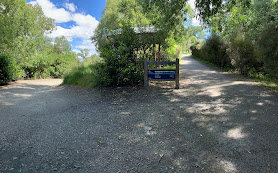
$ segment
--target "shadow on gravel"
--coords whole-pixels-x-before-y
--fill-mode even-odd
[[[132,123],[133,129],[120,135],[121,140],[126,139],[125,143],[130,143],[136,154],[143,158],[142,165],[148,165],[143,168],[136,171],[142,171],[146,170],[150,171],[173,172],[270,172],[274,172],[278,171],[278,148],[276,144],[278,140],[277,133],[278,129],[277,106],[277,96],[268,94],[263,92],[260,87],[240,84],[239,85],[223,86],[221,96],[208,96],[203,94],[203,91],[198,90],[191,93],[189,88],[183,90],[173,90],[153,88],[149,90],[146,96],[141,95],[135,100],[129,100],[129,109],[121,112],[123,116],[136,117],[141,117],[137,124]],[[234,95],[234,91],[237,91],[237,95]]]
[[[162,84],[155,84],[147,89],[140,87],[97,90],[89,90],[75,87],[63,86],[59,87],[20,85],[18,89],[0,89],[1,98],[0,131],[0,172],[10,170],[26,172],[44,172],[48,171],[69,172],[217,172],[278,172],[278,166],[277,126],[278,122],[277,112],[278,104],[278,95],[264,88],[256,86],[250,83],[236,80],[231,76],[222,75],[203,67],[198,67],[204,70],[195,70],[199,65],[194,61],[185,59],[189,63],[185,63],[180,90],[161,88]],[[170,87],[173,84],[166,84]]]
[[[126,143],[130,143],[130,150],[134,150],[133,154],[128,153],[130,159],[137,163],[141,163],[141,168],[137,167],[136,171],[159,172],[278,172],[278,148],[277,144],[278,138],[277,134],[278,114],[278,99],[277,94],[263,87],[256,86],[249,82],[241,81],[237,80],[230,75],[221,75],[215,71],[207,70],[190,70],[193,61],[182,67],[188,70],[183,74],[186,81],[182,81],[184,85],[178,90],[160,88],[161,84],[154,85],[148,90],[142,90],[137,94],[132,92],[132,97],[127,101],[129,106],[121,113],[123,117],[138,118],[137,123],[132,122],[128,127],[133,127],[126,132],[120,135],[120,139]],[[128,163],[121,166],[126,170],[131,167]]]

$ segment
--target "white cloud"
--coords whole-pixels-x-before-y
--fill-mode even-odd
[[[68,3],[64,3],[63,6],[67,9],[72,12],[75,12],[77,8],[77,6],[76,6],[72,3],[66,2]]]
[[[57,26],[56,30],[51,33],[46,35],[52,38],[64,36],[71,42],[76,38],[77,38],[81,39],[81,43],[79,45],[75,46],[74,50],[76,53],[77,49],[77,48],[82,49],[86,48],[91,50],[91,53],[96,53],[95,49],[95,45],[92,43],[90,39],[93,35],[95,30],[99,23],[94,17],[88,14],[74,13],[77,8],[73,3],[68,3],[62,4],[68,9],[72,12],[67,11],[63,8],[58,8],[49,0],[36,0],[29,3],[34,4],[39,4],[42,8],[44,14],[48,17],[54,18],[56,23],[66,23],[72,21],[76,24],[68,28],[60,27],[62,26]]]
[[[87,39],[84,39],[80,45],[76,46],[76,49],[73,49],[73,52],[78,53],[82,52],[79,50],[82,49],[88,49],[90,50],[89,55],[90,56],[93,54],[98,54],[95,49],[95,43],[94,45],[90,39],[85,40]]]
[[[45,15],[48,17],[55,19],[55,22],[58,23],[62,23],[70,21],[72,17],[71,18],[71,13],[67,11],[63,8],[57,8],[53,3],[48,0],[38,0],[34,1],[31,1],[30,4],[39,4],[41,7]]]
[[[71,26],[69,29],[61,27],[62,26],[57,26],[57,30],[53,31],[49,36],[53,38],[58,37],[63,35],[70,41],[72,41],[73,38],[82,38],[82,40],[86,40],[90,39],[93,35],[95,30],[99,23],[95,18],[90,15],[85,15],[78,13],[76,13],[71,16],[73,16],[72,20],[78,25]]]
[[[90,49],[90,53],[89,56],[93,54],[97,54],[96,50],[95,49],[95,43],[94,45],[90,39],[85,40],[87,39],[84,39],[80,45],[76,46],[76,48],[83,49]]]

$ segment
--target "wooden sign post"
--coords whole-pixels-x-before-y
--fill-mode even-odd
[[[176,61],[158,61],[160,62],[154,61],[149,61],[149,63],[145,57],[144,62],[144,86],[146,86],[146,88],[149,84],[149,81],[175,81],[176,85],[175,89],[179,89],[179,60],[177,57]],[[176,65],[176,68],[174,69],[158,69],[152,68],[154,69],[149,68],[149,65],[159,65],[157,66],[164,65]]]

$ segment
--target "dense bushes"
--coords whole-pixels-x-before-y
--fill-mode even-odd
[[[25,77],[30,78],[45,78],[50,77],[57,78],[61,78],[66,71],[73,66],[76,62],[76,58],[73,54],[69,53],[65,54],[51,53],[45,53],[41,53],[27,58],[29,59],[23,64],[22,65],[22,69],[23,67],[25,73]]]
[[[72,84],[82,86],[94,87],[111,86],[115,86],[132,85],[137,84],[143,81],[143,55],[142,57],[135,53],[136,50],[139,51],[141,44],[140,38],[137,37],[133,29],[128,25],[124,25],[121,29],[121,34],[114,35],[108,39],[103,36],[103,40],[99,41],[98,48],[100,53],[101,61],[99,62],[85,62],[66,75],[65,74],[64,81],[65,84]]]
[[[212,34],[212,35],[205,43],[199,43],[192,46],[191,47],[192,55],[203,59],[211,62],[222,68],[227,67],[229,67],[231,63],[230,64],[229,58],[227,53],[227,49],[228,47],[227,43],[218,36],[216,34]]]
[[[36,79],[41,78],[60,78],[76,64],[76,58],[73,54],[69,53],[69,54],[46,53],[45,53],[41,52],[40,54],[29,56],[31,57],[26,57],[24,62],[20,63],[16,62],[14,57],[8,55],[0,52],[0,84],[4,84],[12,80],[17,80],[20,78]]]
[[[214,34],[212,34],[212,35],[203,46],[202,57],[203,55],[204,59],[210,61],[220,67],[223,68],[230,65],[227,54],[227,43],[218,36]]]
[[[194,56],[211,62],[219,67],[223,68],[227,67],[232,68],[240,73],[244,75],[257,75],[258,77],[262,74],[267,74],[270,76],[276,77],[278,80],[278,59],[277,55],[278,49],[278,37],[277,32],[275,33],[272,28],[263,33],[259,45],[253,44],[250,40],[246,39],[242,33],[238,32],[234,33],[229,41],[226,41],[219,36],[214,34],[209,38],[206,41],[203,45],[197,44],[191,47],[193,57]],[[269,33],[273,35],[273,37],[269,37]]]
[[[116,35],[112,38],[104,40],[99,47],[100,57],[104,58],[103,59],[103,64],[101,65],[95,66],[97,72],[98,70],[97,76],[108,79],[106,85],[124,85],[135,84],[139,82],[143,79],[143,59],[138,59],[134,52],[135,48],[140,45],[139,41],[135,33],[131,27],[125,25],[122,28],[121,34]],[[107,76],[103,76],[104,73]]]
[[[244,39],[241,34],[238,34],[234,36],[231,41],[229,47],[228,55],[230,59],[232,66],[241,73],[241,74],[246,75],[254,73],[254,72],[259,73],[261,67],[259,66],[261,65],[259,61],[258,60],[257,55],[255,51],[254,45],[252,44],[250,40]]]
[[[270,74],[276,78],[277,80],[278,78],[278,26],[273,25],[269,25],[262,33],[261,37],[259,41],[259,45],[261,49],[260,56],[261,54],[261,60],[263,63],[263,68],[266,73]]]
[[[11,80],[13,76],[14,69],[13,66],[13,62],[10,56],[7,55],[3,53],[0,53],[0,85],[4,84]]]
[[[230,12],[225,15],[216,14],[209,17],[209,24],[212,30],[217,33],[218,36],[213,35],[206,41],[204,45],[200,47],[194,46],[192,48],[192,52],[194,56],[208,60],[221,67],[220,59],[214,61],[216,57],[226,57],[222,59],[228,60],[224,64],[226,67],[230,63],[232,68],[245,75],[258,76],[266,76],[278,79],[278,5],[277,0],[269,0],[265,1],[250,1],[247,7],[243,1],[238,1],[236,6],[232,6],[227,9]]]
[[[42,9],[38,4],[34,5],[28,3],[24,0],[18,0],[14,1],[6,0],[0,0],[0,52],[3,52],[0,55],[0,83],[2,84],[12,80],[16,80],[20,78],[30,78],[34,79],[39,78],[49,78],[47,77],[59,78],[72,66],[76,63],[76,59],[77,55],[71,51],[71,46],[68,41],[64,36],[53,39],[46,36],[55,28],[55,20],[45,16]]]

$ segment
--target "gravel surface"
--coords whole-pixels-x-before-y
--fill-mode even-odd
[[[107,172],[111,173],[126,172],[192,172],[248,172],[253,173],[278,172],[278,94],[265,87],[256,85],[252,82],[212,69],[184,55],[181,62],[181,88],[177,91],[172,83],[165,84],[159,83],[152,84],[147,90],[141,86],[116,88],[92,89],[61,85],[62,80],[50,79],[45,80],[19,81],[7,86],[0,87],[0,172]]]

